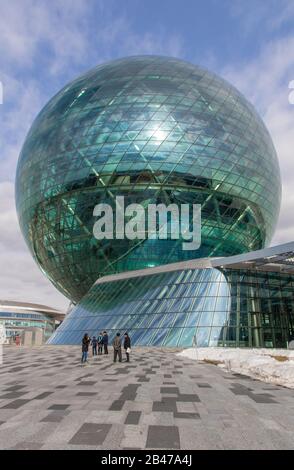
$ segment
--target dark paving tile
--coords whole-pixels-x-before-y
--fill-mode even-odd
[[[61,422],[64,417],[64,415],[62,414],[58,414],[54,412],[52,412],[42,419],[41,422]]]
[[[18,381],[13,380],[15,381],[13,381],[9,382],[3,386],[13,386],[17,385],[17,386],[21,384],[23,382],[18,380]],[[21,385],[22,387],[25,385]]]
[[[178,396],[179,392],[179,388],[177,387],[161,387],[160,389],[160,393],[165,394],[177,394]]]
[[[150,378],[144,377],[140,377],[139,379],[138,377],[138,382],[143,383],[149,382],[150,380]]]
[[[125,402],[126,401],[120,400],[115,400],[111,405],[109,409],[111,411],[118,411],[122,410],[123,406]]]
[[[51,392],[47,391],[49,392],[44,392],[40,394],[33,398],[34,399],[36,400],[40,400],[46,398],[54,392]]]
[[[269,387],[264,387],[261,389],[266,390],[271,390],[275,391],[278,390],[283,390],[283,387],[275,386],[267,386]]]
[[[197,383],[197,386],[200,388],[212,388],[210,384],[206,383]]]
[[[245,375],[240,373],[233,372],[232,375],[236,377],[248,379],[248,376]]]
[[[69,444],[84,445],[96,445],[94,446],[102,445],[105,439],[111,428],[110,424],[85,423],[84,423],[81,427],[69,442]]]
[[[157,449],[157,448],[170,449],[180,449],[180,439],[179,434],[178,427],[174,426],[157,426],[151,425],[148,429],[148,433],[147,437],[146,448]]]
[[[69,387],[66,385],[59,385],[55,388],[59,389],[63,389]]]
[[[24,391],[26,392],[10,392],[5,394],[1,396],[0,395],[0,399],[15,399],[20,397],[29,392]]]
[[[175,398],[170,399],[170,397],[163,397],[161,401],[157,401],[153,402],[152,411],[157,412],[167,412],[165,411],[177,412],[177,409],[176,402]]]
[[[75,381],[79,381],[93,376],[93,373],[90,373],[86,374],[76,379],[75,380]]]
[[[113,364],[108,364],[105,366],[100,368],[100,371],[103,371],[113,366],[111,365]]]
[[[132,401],[135,400],[137,392],[137,389],[142,385],[138,384],[128,384],[127,386],[122,389],[122,392],[120,398],[118,399],[124,401],[128,400]]]
[[[130,372],[126,369],[118,369],[120,370],[116,370],[114,373],[114,375],[120,375],[127,374]]]
[[[136,425],[138,424],[140,419],[141,413],[140,411],[130,411],[127,416],[125,422],[125,424],[129,424]]]
[[[267,404],[274,403],[278,403],[277,401],[273,399],[267,394],[256,394],[250,393],[248,396],[257,403],[263,403]]]
[[[231,386],[230,390],[236,394],[242,394],[242,393],[246,395],[247,394],[251,392],[253,392],[253,388],[248,387],[248,385],[245,385],[241,383],[232,383]]]
[[[2,407],[0,408],[5,409],[17,409],[29,402],[31,400],[22,399],[18,399],[9,403]]]
[[[200,415],[199,413],[189,412],[174,412],[174,418],[189,419],[200,419]]]
[[[164,378],[172,378],[172,375],[170,374],[164,374]]]
[[[78,396],[92,396],[97,395],[98,392],[79,392],[75,395]]]
[[[67,404],[55,404],[51,405],[48,409],[51,410],[65,410],[71,405]]]
[[[177,398],[177,401],[182,402],[200,402],[198,395],[194,394],[179,394]]]
[[[40,450],[43,445],[43,443],[37,442],[21,442],[16,445],[10,448],[10,450]]]
[[[98,382],[94,381],[83,381],[78,384],[80,386],[93,386]]]
[[[12,386],[8,388],[5,389],[5,392],[15,392],[20,390],[26,386],[24,385],[15,385],[13,386]]]
[[[266,393],[253,393],[253,389],[238,383],[233,383],[231,388],[230,389],[235,395],[246,396],[247,396],[251,399],[257,403],[276,403],[278,402],[273,399],[274,398],[272,394]]]
[[[23,370],[25,368],[23,367],[15,367],[7,371],[9,373],[19,372]]]

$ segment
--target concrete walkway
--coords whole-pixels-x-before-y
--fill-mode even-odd
[[[140,348],[132,350],[132,362],[112,364],[112,354],[90,359],[90,366],[80,366],[80,348],[46,346],[38,348],[5,348],[3,364],[0,368],[0,448],[5,449],[294,449],[294,391],[225,372],[216,366],[193,361],[185,358],[177,357],[175,351],[160,349]]]

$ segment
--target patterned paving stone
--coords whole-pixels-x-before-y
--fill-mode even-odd
[[[35,400],[40,400],[46,398],[52,394],[54,392],[44,392],[38,395],[33,398]]]
[[[5,389],[6,392],[16,392],[24,388],[26,386],[22,385],[15,385],[13,386],[12,386],[8,388]]]
[[[125,422],[125,424],[130,424],[137,425],[139,422],[141,414],[141,412],[137,411],[130,411],[127,416]]]
[[[49,414],[40,421],[42,422],[61,422],[65,415],[64,412],[53,411],[53,412]]]
[[[164,394],[164,393],[167,394],[174,394],[179,395],[179,388],[177,387],[161,387],[160,390],[160,392]]]
[[[180,440],[178,428],[175,426],[154,426],[149,426],[147,439],[146,448],[157,449],[157,448],[166,449],[180,449]]]
[[[4,348],[4,361],[0,369],[0,449],[97,449],[143,449],[147,448],[162,449],[293,449],[294,423],[294,391],[289,389],[264,383],[239,374],[229,373],[213,365],[191,361],[176,355],[176,351],[152,348],[133,348],[131,363],[113,364],[112,353],[94,358],[90,356],[88,365],[80,366],[80,348],[74,346],[46,347],[38,348]]]
[[[109,431],[110,431],[111,425],[107,424],[84,423],[78,431],[69,442],[70,444],[87,445],[93,445],[95,446],[102,445]]]
[[[21,399],[17,399],[7,404],[2,407],[4,409],[17,409],[29,402],[30,400]]]
[[[177,401],[184,402],[200,402],[198,395],[194,394],[179,394],[178,398],[177,396]]]
[[[26,393],[28,392],[10,392],[0,396],[0,399],[14,399],[18,398],[22,396]]]
[[[125,401],[121,400],[115,400],[111,405],[109,409],[111,411],[118,411],[122,410],[122,409],[124,405]]]
[[[13,447],[9,448],[12,450],[40,450],[43,444],[39,442],[22,442],[20,443],[19,443]]]
[[[65,410],[71,405],[65,404],[54,404],[52,405],[47,409],[52,410]]]
[[[176,402],[174,398],[170,399],[170,397],[165,397],[160,401],[155,401],[153,404],[152,412],[169,411],[176,412],[177,410]]]
[[[232,392],[236,395],[247,396],[253,400],[257,403],[277,403],[277,401],[273,399],[272,395],[268,393],[261,393],[257,394],[252,392],[252,388],[245,387],[244,385],[240,384],[233,384],[233,387],[231,388]]]
[[[174,412],[174,418],[187,419],[200,419],[200,417],[199,413],[181,412]]]
[[[79,384],[79,386],[89,386],[91,387],[95,385],[96,383],[96,381],[81,381]]]

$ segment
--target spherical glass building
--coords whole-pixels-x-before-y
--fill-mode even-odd
[[[276,154],[269,133],[250,103],[230,84],[205,69],[174,58],[154,56],[136,56],[113,61],[96,67],[67,85],[53,97],[36,118],[23,146],[18,164],[16,180],[16,203],[21,229],[29,247],[38,264],[58,289],[74,301],[79,301],[99,277],[109,274],[151,267],[194,258],[234,255],[262,248],[270,242],[279,212],[281,192],[280,173]],[[202,204],[202,242],[198,251],[183,251],[181,239],[109,240],[97,240],[93,234],[93,208],[101,202],[113,205],[117,195],[123,195],[127,204],[135,202],[146,206],[151,203]]]

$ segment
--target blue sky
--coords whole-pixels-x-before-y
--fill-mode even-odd
[[[289,82],[294,79],[294,0],[148,0],[0,0],[1,9],[0,22],[0,79],[4,88],[4,101],[0,108],[0,146],[0,298],[35,301],[62,307],[68,303],[50,284],[35,265],[23,242],[18,226],[14,205],[14,190],[13,185],[17,158],[26,134],[35,116],[52,95],[71,79],[99,63],[119,57],[137,54],[158,54],[176,56],[208,68],[228,79],[253,103],[263,118],[272,136],[279,157],[283,182],[283,196],[281,214],[273,244],[294,240],[294,223],[292,214],[294,205],[293,179],[294,175],[294,105],[289,103]]]

